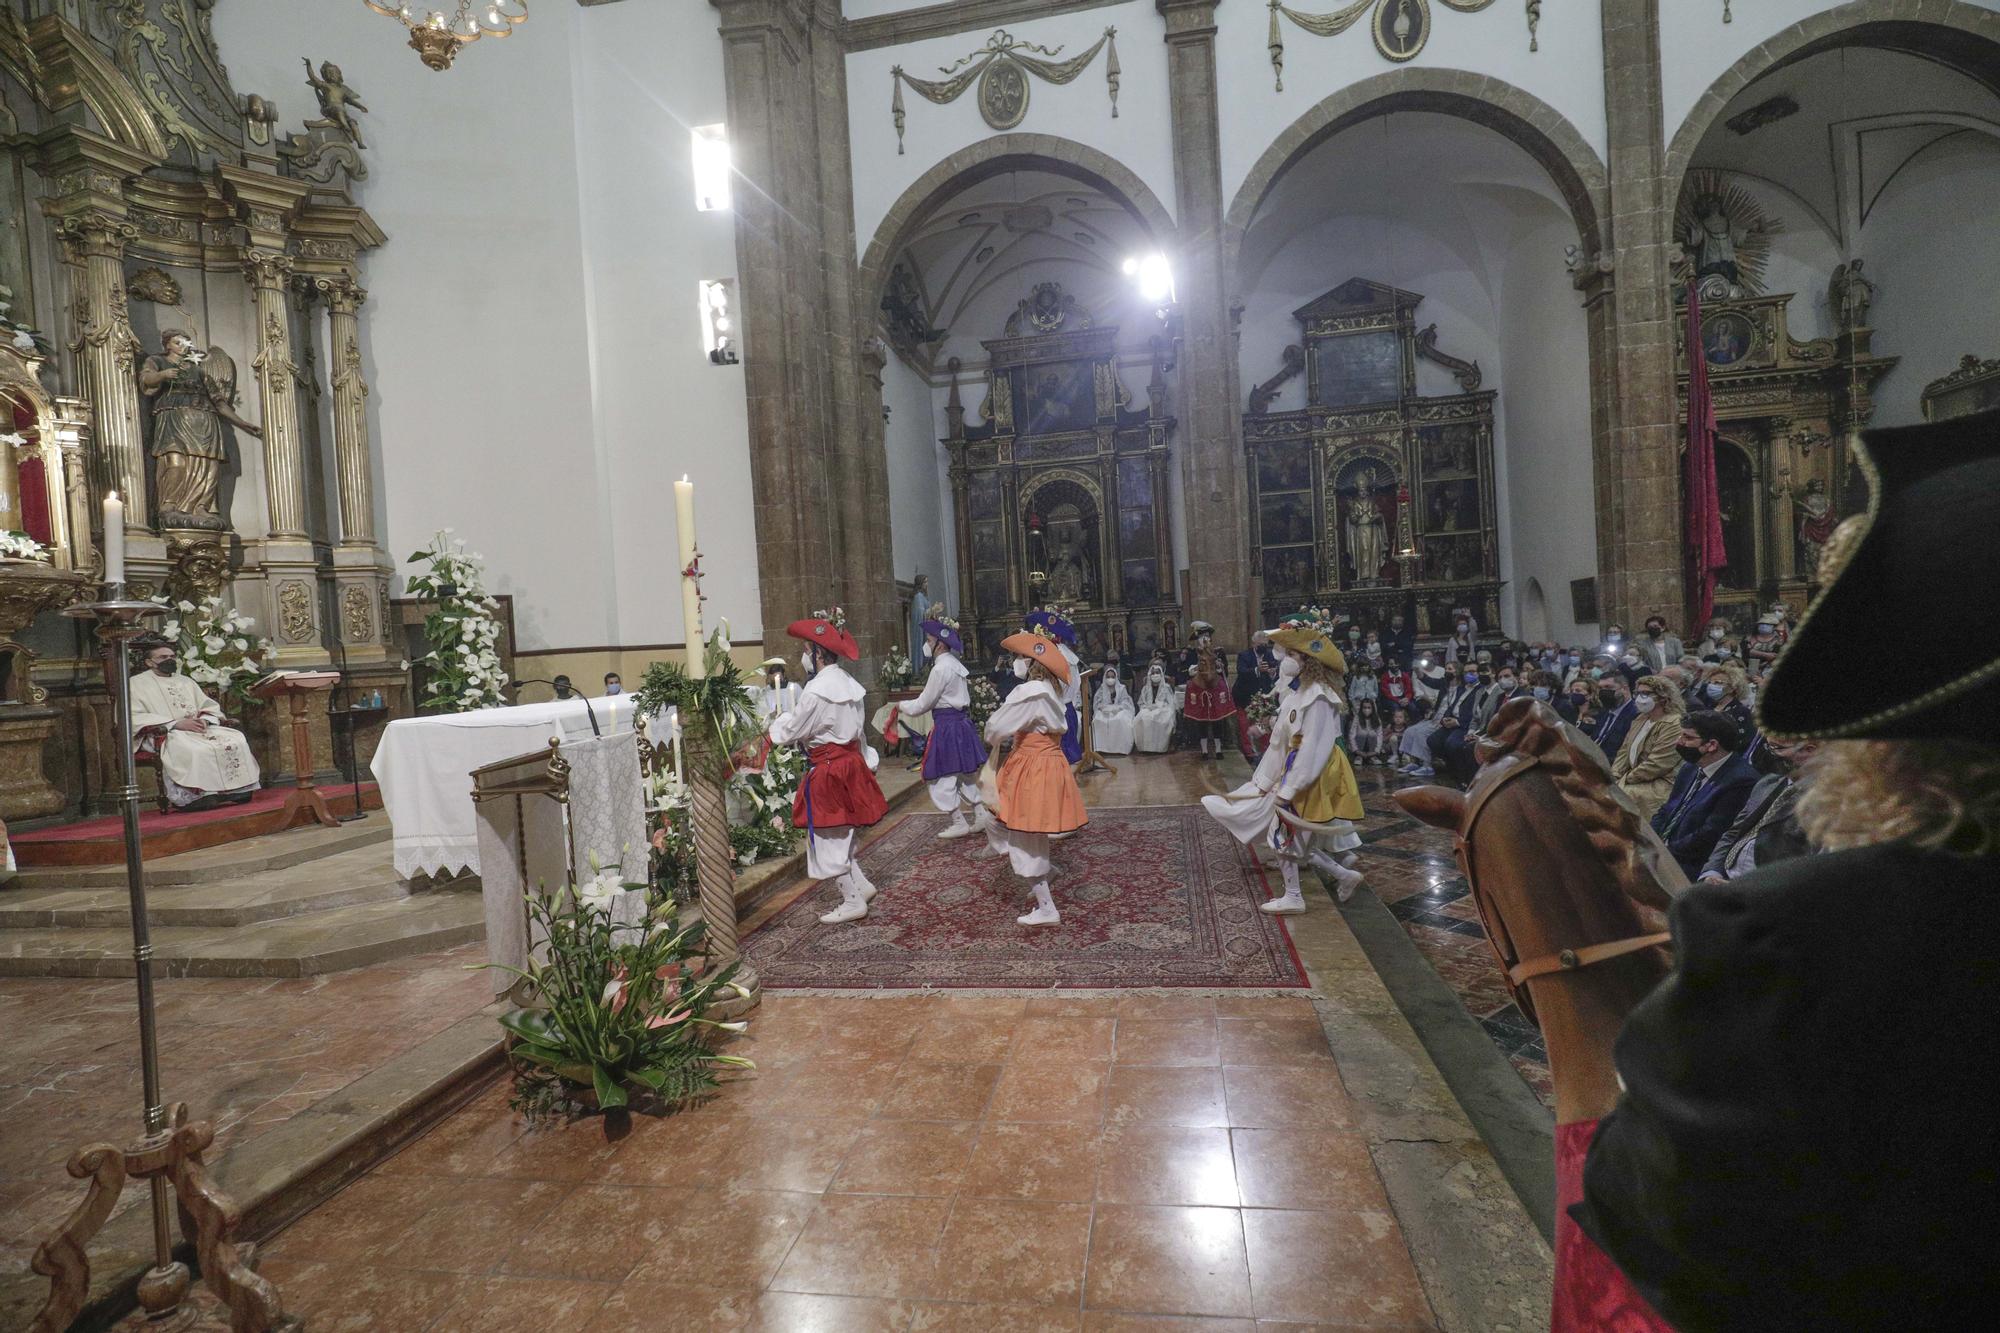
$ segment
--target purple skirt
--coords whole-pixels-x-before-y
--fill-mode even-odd
[[[963,709],[938,707],[933,711],[933,727],[926,745],[921,772],[925,781],[978,772],[986,762],[987,754],[967,712]]]

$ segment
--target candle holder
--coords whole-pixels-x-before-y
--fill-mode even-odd
[[[188,1123],[185,1104],[165,1105],[161,1095],[150,933],[143,869],[128,663],[124,644],[146,632],[142,621],[167,609],[155,602],[127,598],[123,582],[107,584],[103,600],[66,608],[65,617],[93,621],[104,649],[116,705],[116,733],[121,752],[122,785],[116,791],[122,810],[140,1032],[144,1138],[125,1151],[96,1141],[80,1148],[67,1165],[71,1176],[91,1182],[85,1197],[60,1228],[37,1248],[30,1267],[51,1280],[51,1291],[31,1328],[37,1331],[67,1329],[81,1309],[89,1290],[88,1241],[107,1220],[128,1177],[145,1178],[150,1185],[154,1264],[137,1283],[137,1297],[150,1333],[188,1328],[199,1312],[187,1302],[190,1269],[173,1255],[172,1223],[175,1199],[192,1223],[191,1234],[206,1283],[232,1312],[234,1328],[262,1331],[287,1326],[275,1288],[249,1268],[250,1256],[231,1241],[240,1210],[209,1182],[201,1154],[213,1141],[213,1127],[206,1122]]]

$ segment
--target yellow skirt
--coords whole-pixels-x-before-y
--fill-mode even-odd
[[[1345,751],[1336,745],[1331,759],[1313,784],[1299,791],[1293,803],[1295,811],[1302,819],[1319,824],[1340,820],[1359,821],[1365,816],[1355,777]]]
[[[1023,832],[1060,833],[1079,829],[1087,823],[1084,805],[1069,762],[1062,752],[1060,738],[1033,731],[1016,736],[1013,751],[998,771],[996,816],[1007,829]]]

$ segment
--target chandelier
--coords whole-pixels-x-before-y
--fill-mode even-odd
[[[458,0],[455,12],[449,16],[440,10],[427,10],[420,19],[409,4],[386,0],[362,0],[372,11],[400,20],[410,31],[410,45],[429,68],[442,71],[450,67],[459,47],[484,37],[503,37],[511,35],[513,28],[527,20],[527,0]]]

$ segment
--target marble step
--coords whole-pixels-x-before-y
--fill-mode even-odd
[[[305,863],[283,873],[265,872],[206,882],[158,885],[148,873],[148,921],[155,926],[231,927],[365,903],[385,902],[408,898],[417,887],[397,878],[384,848],[372,843]],[[32,887],[0,893],[0,930],[52,927],[83,928],[126,928],[130,919],[127,890],[121,876],[116,887]]]
[[[313,826],[147,860],[145,870],[149,888],[214,882],[283,870],[355,849],[387,843],[392,835],[387,815],[375,810],[362,819],[333,828]],[[127,879],[123,863],[106,866],[60,866],[23,868],[16,879],[0,890],[0,904],[17,892],[39,888],[124,888]]]
[[[455,887],[388,900],[330,908],[233,927],[167,925],[152,930],[154,975],[208,977],[300,977],[355,968],[395,958],[443,950],[484,938],[483,904],[477,888]],[[53,927],[0,931],[0,977],[130,977],[135,971],[129,927]]]

